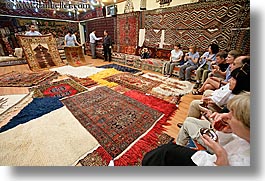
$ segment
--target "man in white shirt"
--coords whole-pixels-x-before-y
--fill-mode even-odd
[[[30,28],[30,31],[26,32],[25,35],[32,36],[39,36],[43,34],[39,33],[41,32],[35,31],[35,25],[33,24],[31,24],[29,28]]]
[[[101,40],[103,38],[101,37],[96,37],[95,32],[96,34],[96,30],[93,30],[90,34],[89,36],[90,40],[90,45],[92,57],[92,59],[96,59],[96,42],[97,40]]]

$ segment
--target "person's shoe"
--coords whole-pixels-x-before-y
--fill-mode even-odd
[[[177,123],[177,127],[180,128],[183,126],[183,123]]]
[[[201,83],[197,82],[196,83],[193,88],[195,89],[199,88],[200,84]]]

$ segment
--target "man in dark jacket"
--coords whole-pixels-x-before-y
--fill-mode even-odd
[[[104,38],[103,43],[104,57],[104,61],[108,61],[111,62],[111,54],[112,42],[111,38],[108,34],[108,31],[106,30],[104,30]]]

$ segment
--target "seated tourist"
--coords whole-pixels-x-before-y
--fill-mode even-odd
[[[163,65],[162,72],[163,75],[170,77],[172,74],[175,66],[180,65],[183,55],[183,51],[181,49],[181,45],[179,44],[177,45],[175,45],[173,50],[171,52],[170,60],[165,62]]]
[[[208,74],[211,70],[211,66],[214,64],[215,64],[216,59],[216,55],[219,51],[219,46],[216,44],[210,44],[208,47],[208,51],[203,54],[200,58],[199,63],[201,65],[197,68],[196,73],[196,83],[194,87],[194,88],[198,88],[201,83],[202,83],[207,79],[208,75]]]
[[[231,72],[231,77],[228,84],[214,91],[210,91],[210,90],[205,92],[204,95],[201,100],[193,100],[190,104],[188,112],[188,117],[201,118],[201,115],[204,110],[202,110],[202,103],[204,102],[207,104],[203,105],[213,111],[217,111],[227,104],[228,100],[232,98],[233,96],[238,94],[242,91],[250,91],[250,68],[249,64],[245,63],[242,67],[237,68]]]
[[[234,61],[236,60],[236,58],[240,56],[240,52],[236,51],[237,50],[233,50],[229,52],[227,58],[226,56],[226,61],[229,65],[225,71],[223,72],[219,71],[218,74],[219,72],[220,77],[216,77],[212,76],[213,77],[208,77],[205,82],[204,82],[202,86],[195,91],[192,92],[193,95],[202,95],[205,90],[214,90],[219,88],[224,85],[228,83],[228,81],[230,78],[231,77],[230,74],[232,70]],[[238,60],[236,61],[241,62],[243,61],[241,60],[245,57],[242,57]],[[239,65],[240,66],[243,64]]]
[[[197,69],[198,68],[198,64],[199,54],[195,45],[193,45],[189,47],[189,51],[186,55],[185,53],[184,61],[185,61],[184,65],[180,66],[179,79],[182,80],[191,81],[191,75],[192,71]]]
[[[188,130],[199,135],[195,135],[200,138],[204,145],[210,149],[212,153],[205,151],[196,150],[183,146],[172,143],[165,144],[147,153],[142,160],[142,166],[250,166],[250,92],[245,92],[233,97],[228,103],[229,113],[222,116],[217,116],[214,118],[214,122],[224,121],[227,123],[225,129],[219,129],[219,131],[211,130],[210,134],[202,134],[205,132],[198,133],[205,124],[200,121],[187,123]],[[213,138],[209,136],[214,135]],[[221,118],[223,120],[217,120]]]

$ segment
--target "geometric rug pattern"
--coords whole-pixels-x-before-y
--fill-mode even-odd
[[[153,126],[163,115],[162,113],[151,108],[133,99],[118,93],[106,87],[99,87],[91,91],[86,92],[70,97],[64,98],[61,100],[65,106],[69,109],[76,118],[97,140],[104,149],[114,158],[118,156],[127,149],[129,149],[130,145],[136,141],[153,127]]]
[[[108,64],[106,65],[96,67],[99,68],[107,68],[105,69],[109,68],[113,68],[119,71],[132,73],[133,74],[140,72],[140,70],[135,69],[121,65],[115,64]]]
[[[104,78],[110,82],[114,82],[124,86],[130,89],[133,89],[142,91],[146,93],[150,91],[155,87],[161,84],[162,83],[151,79],[140,76],[135,75],[130,73],[122,73],[118,74]]]
[[[75,46],[73,47],[64,47],[64,49],[67,61],[69,65],[74,66],[80,66],[85,64],[86,62],[83,51],[81,46]]]
[[[73,80],[71,79],[66,79],[54,82],[53,82],[49,84],[42,85],[35,88],[34,89],[34,93],[33,97],[62,97],[71,96],[87,90],[87,89]]]
[[[239,49],[248,55],[249,49],[241,49],[249,46],[250,42],[249,39],[249,35],[244,37],[231,31],[237,30],[241,31],[250,27],[250,1],[242,0],[223,0],[221,1],[210,1],[193,3],[176,6],[168,8],[163,8],[158,10],[142,11],[142,23],[147,32],[145,37],[146,41],[146,46],[158,46],[157,39],[151,32],[165,30],[163,49],[167,45],[173,45],[176,43],[180,43],[184,49],[188,49],[189,45],[193,44],[200,48],[200,51],[204,51],[210,43],[214,42],[218,44],[221,50],[226,50]],[[244,42],[244,47],[240,45]]]
[[[50,67],[60,66],[64,65],[64,64],[61,59],[57,46],[56,42],[52,35],[50,34],[51,35],[35,36],[18,35],[18,39],[19,39],[24,52],[26,57],[26,59],[31,70],[37,71],[43,69],[52,68]]]
[[[45,71],[39,72],[19,72],[13,71],[5,74],[1,75],[0,76],[0,87],[29,87],[41,84],[46,83],[58,77],[59,74],[56,72]]]

